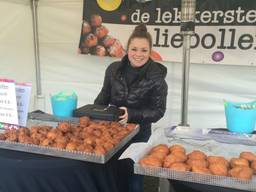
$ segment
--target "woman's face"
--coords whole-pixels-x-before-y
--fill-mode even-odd
[[[128,58],[130,62],[133,67],[140,67],[144,65],[148,60],[150,56],[150,51],[151,51],[149,43],[147,39],[143,38],[135,38],[133,39],[132,39],[128,48]]]

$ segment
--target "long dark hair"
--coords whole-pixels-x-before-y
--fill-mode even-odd
[[[132,33],[129,38],[127,44],[127,51],[131,42],[134,38],[143,38],[147,40],[149,42],[150,50],[152,49],[152,39],[151,35],[147,30],[147,28],[145,24],[141,24],[137,25]]]

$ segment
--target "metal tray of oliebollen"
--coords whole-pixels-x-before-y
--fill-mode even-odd
[[[53,147],[34,145],[36,144],[27,144],[9,141],[0,140],[0,148],[5,149],[18,151],[31,153],[43,155],[47,155],[57,157],[61,157],[71,159],[84,161],[102,164],[106,163],[106,162],[133,138],[139,131],[139,125],[135,125],[137,126],[126,136],[117,144],[110,150],[103,155],[98,155],[93,153],[89,153],[80,151],[62,149]],[[28,127],[30,126],[37,125],[46,125],[55,127],[58,123],[58,122],[51,121],[29,120]]]
[[[146,166],[142,166],[137,163],[135,163],[134,168],[134,173],[142,175],[152,176],[162,178],[171,179],[196,183],[221,187],[236,189],[250,191],[256,191],[256,177],[255,174],[251,180],[241,180],[236,178],[224,176],[220,176],[204,174],[197,173],[186,171],[178,171],[166,168],[154,167]]]

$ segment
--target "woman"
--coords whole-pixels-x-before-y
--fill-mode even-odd
[[[95,104],[106,105],[114,105],[125,111],[124,112],[120,119],[129,123],[135,123],[140,125],[140,131],[132,141],[133,142],[146,142],[149,138],[151,134],[151,123],[156,122],[164,115],[166,108],[167,86],[165,79],[167,72],[166,67],[152,60],[150,56],[152,49],[152,38],[144,24],[139,24],[134,30],[128,40],[127,47],[127,55],[123,57],[121,61],[114,62],[106,69],[103,87],[99,94],[95,100]],[[143,183],[141,177],[133,175],[133,168],[131,160],[122,160],[117,162],[118,166],[118,183],[122,186],[122,191],[129,188],[129,191],[143,191]],[[128,187],[123,186],[126,182],[132,184]]]

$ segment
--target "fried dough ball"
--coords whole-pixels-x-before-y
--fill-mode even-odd
[[[39,133],[33,133],[33,135],[32,133],[30,137],[35,140],[39,140],[41,142],[46,138],[43,134]]]
[[[18,135],[18,142],[23,143],[25,143],[25,137],[28,137],[25,135],[20,135],[22,134]]]
[[[102,41],[104,46],[107,47],[109,47],[113,45],[116,39],[108,35],[105,37],[104,37],[103,41]]]
[[[107,52],[104,46],[100,45],[97,45],[95,49],[95,54],[98,56],[104,56],[108,53]]]
[[[102,120],[98,122],[100,124],[98,125],[102,125],[106,127],[111,127],[109,125],[111,124],[109,123],[111,122]],[[118,121],[117,123],[119,124]]]
[[[35,138],[31,138],[33,144],[38,145],[40,144],[40,140]]]
[[[84,44],[86,47],[90,48],[96,46],[98,43],[98,39],[94,34],[90,33],[89,33],[85,39]]]
[[[197,150],[196,150],[192,151],[192,152],[188,154],[188,158],[191,159],[202,160],[206,159],[207,156],[201,151]]]
[[[16,131],[17,130],[8,130],[6,133],[6,140],[9,141],[17,142],[18,140],[18,135]]]
[[[0,140],[6,140],[6,134],[2,133],[0,135]]]
[[[176,151],[181,152],[185,153],[185,148],[183,146],[176,144],[174,145],[172,145],[169,149],[170,152],[173,153],[178,152]]]
[[[90,122],[90,118],[86,116],[82,116],[84,117],[80,117],[79,120],[79,124],[85,127],[87,127],[88,126]]]
[[[118,122],[113,121],[110,123],[110,127],[114,129],[115,128],[120,127],[122,125]]]
[[[82,151],[88,153],[93,153],[93,147],[90,145],[82,144],[78,146],[77,149],[78,151]]]
[[[230,161],[231,167],[233,168],[238,166],[242,166],[249,167],[249,163],[248,160],[240,158],[232,158]]]
[[[62,143],[67,144],[68,140],[66,137],[62,136],[57,136],[55,140],[56,143]]]
[[[150,153],[156,152],[160,152],[166,154],[166,156],[169,152],[168,146],[164,144],[160,144],[154,147],[150,150]]]
[[[102,145],[107,142],[105,140],[104,142],[101,138],[97,138],[97,136],[94,141],[95,141],[96,145]]]
[[[96,27],[100,26],[102,23],[102,17],[100,15],[96,14],[95,14],[91,16],[91,26]]]
[[[86,48],[83,42],[82,45],[78,50],[79,50],[79,53],[88,54],[89,54],[90,50],[87,46]]]
[[[30,132],[31,134],[34,133],[38,133],[39,131],[39,127],[37,126],[32,127],[30,128]]]
[[[82,28],[82,34],[86,34],[90,32],[91,32],[91,27],[89,23],[85,21],[83,21]]]
[[[176,162],[176,157],[174,155],[170,154],[171,155],[166,156],[165,160],[164,158],[163,167],[166,168],[167,168],[172,164]]]
[[[107,141],[113,144],[113,145],[116,143],[114,143],[112,138],[111,135],[104,133],[102,133],[102,137],[100,138],[104,141]]]
[[[118,138],[113,138],[111,142],[115,145],[119,143],[120,141],[120,139]]]
[[[90,124],[87,128],[86,126],[86,129],[83,130],[86,132],[92,134],[95,129],[96,128],[91,125]]]
[[[72,135],[74,136],[70,138],[76,137],[74,138],[80,138],[81,136],[81,132],[83,131],[79,130],[73,130]]]
[[[17,142],[24,143],[24,138],[25,140],[26,135],[21,134],[17,134],[18,140],[17,138]]]
[[[28,144],[33,144],[33,139],[30,137],[26,135],[19,135],[19,140],[18,138],[19,141],[17,142]]]
[[[95,145],[96,141],[95,143],[95,137],[93,136],[89,136],[84,139],[84,144],[93,145]]]
[[[223,176],[227,176],[228,174],[228,170],[226,166],[227,165],[225,165],[221,163],[214,163],[209,165],[209,169],[213,175]]]
[[[192,166],[191,171],[196,173],[205,174],[211,174],[211,172],[208,168],[200,166]]]
[[[183,162],[182,159],[181,159],[173,154],[169,154],[164,160],[163,167],[166,167],[167,168],[171,166],[171,164],[181,162]]]
[[[48,132],[46,137],[51,140],[55,140],[56,136],[57,138],[57,133],[56,129],[53,129]]]
[[[67,143],[67,144],[65,148],[68,150],[76,150],[77,146],[77,143],[75,142],[71,142]]]
[[[171,164],[168,168],[173,169],[177,171],[189,171],[190,169],[190,168],[187,164],[183,163],[175,163]]]
[[[91,121],[89,127],[96,128],[97,128],[98,124],[97,122]]]
[[[194,167],[192,166],[203,167],[208,167],[208,162],[206,160],[200,159],[202,160],[198,159],[188,159],[186,162],[189,166]]]
[[[44,139],[44,141],[43,139],[41,143],[40,141],[40,145],[45,146],[49,146],[52,142],[53,141],[47,138]]]
[[[165,155],[167,154],[159,151],[155,151],[155,152],[150,153],[150,157],[151,156],[155,157],[162,161],[164,160],[167,155]]]
[[[240,179],[248,180],[252,179],[253,174],[253,170],[251,168],[243,166],[239,166],[241,167],[235,167],[230,170],[229,173],[230,176],[233,177]]]
[[[99,130],[94,130],[93,133],[93,135],[97,136],[95,137],[100,137],[102,134],[103,133]]]
[[[19,135],[24,135],[29,136],[30,132],[28,128],[21,127],[23,128],[19,128],[17,131]]]
[[[95,150],[94,148],[94,153],[98,155],[103,155],[107,152],[106,151],[103,146],[99,145],[96,145]]]
[[[209,156],[208,155],[207,160],[209,163],[210,164],[219,163],[225,165],[227,167],[229,167],[229,164],[228,159],[227,161],[224,157],[220,156]]]
[[[66,133],[70,131],[71,131],[71,127],[70,123],[66,122],[62,122],[58,124],[57,129],[64,133]]]
[[[115,40],[115,42],[107,49],[109,53],[110,56],[115,57],[123,57],[126,53],[120,42],[121,41]]]
[[[59,142],[55,142],[57,143],[53,143],[52,146],[60,149],[65,149],[66,148],[66,144],[68,143]]]
[[[111,150],[114,146],[111,142],[105,142],[103,145],[104,149],[107,151]]]
[[[94,150],[92,146],[88,145],[85,145],[83,151],[89,153],[93,153],[93,149]]]
[[[187,159],[187,155],[184,153],[180,151],[175,151],[177,152],[170,153],[176,156],[178,162],[185,162]]]
[[[52,129],[52,127],[48,126],[40,126],[38,132],[44,136],[46,136],[47,135],[48,131]]]
[[[116,136],[121,136],[119,137],[123,138],[129,134],[129,132],[127,130],[123,129],[122,130],[118,132]]]
[[[73,139],[73,134],[70,132],[68,132],[62,135],[67,138],[69,141],[72,137]]]
[[[245,160],[251,161],[255,161],[256,159],[256,155],[251,152],[244,152],[240,153],[240,158],[247,159]]]
[[[132,131],[136,128],[136,124],[130,123],[126,125],[126,129],[130,132]]]
[[[98,27],[97,27],[95,31],[95,35],[100,39],[106,36],[108,33],[109,32],[107,28],[103,25],[102,25]]]
[[[162,163],[158,158],[151,156],[147,156],[145,157],[139,161],[139,164],[142,166],[147,166],[158,167],[162,167]]]
[[[254,161],[251,163],[251,167],[254,171],[255,173],[256,171],[256,161]]]

